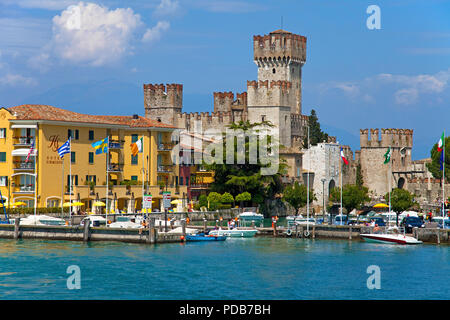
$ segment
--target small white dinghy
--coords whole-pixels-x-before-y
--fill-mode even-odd
[[[399,229],[396,227],[388,228],[386,233],[359,234],[367,242],[377,243],[392,244],[399,244],[403,245],[416,244],[421,244],[422,242],[410,236],[406,236],[404,232],[399,234]]]

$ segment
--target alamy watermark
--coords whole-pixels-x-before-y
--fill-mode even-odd
[[[66,273],[71,275],[67,278],[66,284],[68,289],[70,290],[77,289],[81,289],[81,271],[79,266],[77,265],[71,265],[67,267]]]
[[[375,265],[370,265],[369,267],[368,265],[366,272],[371,275],[367,278],[366,284],[368,289],[370,290],[377,289],[381,289],[381,270],[379,266]]]
[[[372,30],[377,29],[377,30],[381,29],[381,10],[379,6],[375,5],[371,5],[367,7],[366,12],[366,13],[371,15],[366,19],[366,25],[369,30]]]

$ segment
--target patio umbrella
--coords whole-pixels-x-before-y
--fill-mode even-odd
[[[373,206],[375,208],[389,208],[389,205],[383,203],[379,203]]]
[[[72,203],[72,206],[84,206],[84,203],[83,203],[79,201]]]
[[[63,207],[68,207],[73,206],[73,204],[69,202],[65,202],[63,205]]]
[[[171,203],[172,204],[178,204],[182,203],[182,201],[178,199],[174,199],[176,200],[172,200]]]
[[[101,201],[97,201],[93,203],[93,206],[105,206],[107,205],[103,202]]]
[[[23,202],[19,201],[20,202],[16,202],[11,205],[15,206],[26,206],[27,204]]]

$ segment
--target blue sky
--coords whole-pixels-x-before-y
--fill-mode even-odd
[[[89,114],[144,114],[142,83],[182,83],[184,87],[184,112],[212,111],[214,91],[246,92],[246,81],[256,79],[257,69],[252,60],[252,35],[263,35],[280,28],[282,16],[284,29],[307,37],[307,61],[303,69],[303,113],[307,114],[314,108],[324,129],[355,150],[359,149],[359,128],[414,128],[413,160],[428,157],[429,151],[444,129],[450,133],[446,125],[450,112],[450,1],[428,0],[365,1],[361,0],[279,1],[172,0],[98,1],[44,0],[0,0],[0,104],[5,107],[28,103],[47,104]],[[368,5],[377,4],[381,10],[381,30],[369,30],[366,25]]]

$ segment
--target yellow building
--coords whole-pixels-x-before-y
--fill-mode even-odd
[[[187,187],[178,185],[179,166],[172,163],[171,152],[173,145],[171,139],[172,133],[176,128],[170,125],[136,115],[130,116],[102,116],[81,114],[46,105],[23,105],[0,110],[0,190],[4,198],[8,199],[10,203],[21,201],[32,207],[36,198],[38,207],[61,207],[61,201],[79,200],[85,204],[80,210],[91,211],[93,201],[97,200],[106,201],[107,159],[106,153],[97,155],[91,144],[109,136],[109,190],[108,201],[110,210],[140,210],[142,205],[143,180],[148,194],[154,199],[153,208],[161,208],[162,191],[170,191],[172,199],[182,199],[187,197]],[[143,152],[133,158],[130,145],[142,136],[144,144]],[[66,154],[62,160],[59,156],[57,150],[71,136],[71,154]],[[73,191],[69,193],[70,175],[72,179]],[[25,160],[30,153],[29,162]],[[35,185],[35,173],[38,180]]]

